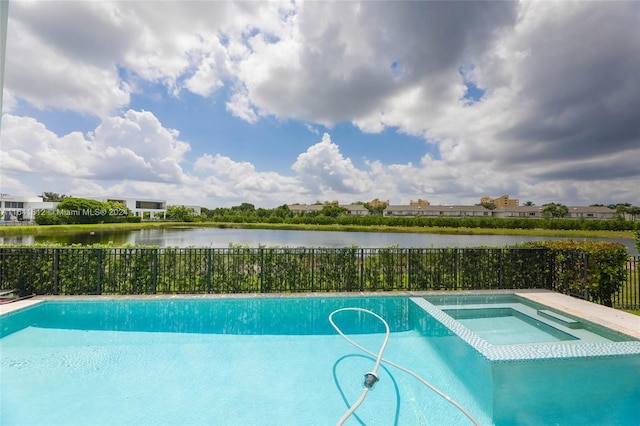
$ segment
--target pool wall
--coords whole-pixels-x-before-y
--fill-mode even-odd
[[[61,300],[48,300],[34,306],[3,315],[3,319],[12,319],[0,322],[0,338],[29,326],[48,328],[125,331],[148,331],[157,332],[235,334],[286,334],[306,335],[310,334],[327,335],[336,333],[326,318],[333,311],[342,307],[357,306],[374,310],[387,319],[392,332],[409,330],[408,299],[399,297],[304,298],[259,298],[199,299],[119,300],[117,304],[111,299],[77,301]],[[341,325],[347,334],[369,333],[373,330],[383,333],[384,329],[378,320],[368,315],[351,316],[349,321]],[[287,310],[279,309],[284,301],[287,305]]]
[[[492,414],[495,425],[547,425],[562,424],[559,419],[570,419],[571,425],[586,425],[590,424],[632,426],[640,425],[640,411],[633,401],[640,401],[640,356],[592,358],[586,361],[575,359],[545,360],[509,363],[491,363],[493,382],[493,404]]]
[[[423,309],[416,304],[411,303],[411,310],[412,326],[430,340],[434,346],[441,355],[441,359],[448,364],[452,370],[456,372],[460,380],[474,397],[476,401],[485,413],[492,414],[494,403],[494,394],[489,390],[493,388],[493,378],[491,366],[476,350],[461,339],[453,332],[432,316],[425,314]]]

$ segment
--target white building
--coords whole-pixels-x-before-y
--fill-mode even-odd
[[[24,197],[4,195],[0,195],[0,222],[3,224],[16,224],[19,222],[32,222],[35,218],[35,214],[41,210],[55,210],[57,203],[53,202],[43,202],[42,197]]]
[[[166,200],[151,199],[143,198],[108,197],[82,197],[85,198],[103,202],[116,202],[125,206],[136,216],[140,217],[144,220],[162,220],[166,218],[166,209],[167,205]]]
[[[32,197],[24,197],[4,195],[0,195],[0,224],[17,224],[20,222],[32,222],[35,218],[35,214],[41,210],[45,210],[56,211],[59,202],[44,202],[42,198],[38,196]],[[144,220],[162,220],[166,218],[166,200],[139,198],[107,197],[80,197],[103,202],[115,202],[120,203],[125,206],[136,216],[140,217]],[[188,206],[194,209],[195,214],[200,214],[200,207],[192,206]]]

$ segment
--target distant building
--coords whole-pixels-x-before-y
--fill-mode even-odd
[[[312,212],[317,212],[321,211],[324,206],[325,205],[319,204],[314,204],[310,205],[304,204],[295,204],[291,205],[288,205],[289,210],[295,214],[304,214]]]
[[[519,199],[510,199],[508,195],[504,195],[498,198],[492,198],[488,196],[485,196],[480,199],[480,203],[483,204],[489,203],[494,205],[497,207],[514,207],[519,206]]]
[[[572,207],[568,207],[568,212],[565,218],[578,219],[605,219],[603,220],[616,219],[618,216],[616,210],[607,207],[601,206],[589,207],[577,206]]]
[[[36,212],[43,210],[55,210],[57,203],[53,202],[44,202],[42,197],[25,197],[2,195],[0,198],[0,222],[7,224],[21,222],[30,222],[34,220]]]
[[[314,212],[319,212],[323,209],[325,205],[336,205],[333,203],[328,204],[314,204],[310,205],[302,204],[298,204],[288,205],[289,210],[295,214],[304,214]],[[352,204],[350,205],[337,205],[340,207],[347,209],[347,214],[354,216],[365,216],[369,214],[369,210],[362,205],[358,204]]]
[[[514,206],[498,207],[493,210],[487,209],[482,205],[476,206],[446,205],[442,206],[424,205],[412,204],[414,205],[398,205],[388,206],[384,211],[384,216],[391,217],[481,217],[508,218],[524,218],[539,219],[543,218],[543,214],[544,206]],[[609,220],[617,218],[617,214],[615,210],[601,206],[591,207],[573,206],[568,208],[568,212],[565,218],[573,219],[594,220]]]
[[[596,220],[609,220],[617,218],[616,210],[601,206],[588,207],[580,206],[572,206],[568,208],[568,212],[565,218],[573,219]],[[542,213],[544,206],[518,206],[514,207],[499,207],[492,211],[493,217],[502,218],[537,218],[539,219],[544,217]]]
[[[414,205],[396,205],[392,206],[388,206],[384,211],[383,215],[390,217],[491,217],[491,210],[481,206],[450,206]]]
[[[431,203],[427,200],[418,199],[417,201],[411,200],[410,201],[410,206],[429,206],[430,204]]]
[[[493,217],[502,218],[542,218],[541,210],[545,207],[535,206],[510,206],[508,207],[498,207],[492,211]]]
[[[127,207],[134,215],[146,219],[153,220],[166,219],[166,206],[167,208],[166,200],[139,198],[109,197],[82,197],[85,198],[103,202],[117,202]]]
[[[357,216],[365,216],[370,214],[369,210],[365,207],[363,205],[357,204],[354,204],[350,205],[346,205],[340,206],[345,208],[349,211],[347,213],[348,215]]]

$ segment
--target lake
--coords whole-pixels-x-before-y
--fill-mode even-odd
[[[209,228],[185,227],[180,227],[130,230],[126,231],[91,232],[72,233],[52,236],[32,235],[0,237],[0,243],[26,244],[54,242],[66,245],[74,244],[113,243],[117,245],[123,244],[150,245],[162,247],[201,247],[224,248],[234,245],[254,247],[329,247],[334,248],[356,246],[364,248],[382,248],[394,245],[407,248],[475,247],[484,246],[500,247],[530,241],[570,239],[561,237],[537,236],[434,234],[321,231],[295,230],[247,229]],[[638,256],[633,239],[589,238],[587,240],[615,242],[625,245],[633,256]]]

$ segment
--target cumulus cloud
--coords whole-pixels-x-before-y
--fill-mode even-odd
[[[129,110],[123,117],[110,117],[104,121],[89,135],[74,132],[60,137],[33,118],[16,116],[5,114],[3,118],[3,128],[1,149],[3,160],[2,174],[27,173],[49,176],[73,177],[106,181],[113,180],[169,181],[180,182],[185,177],[180,165],[184,154],[189,148],[188,144],[177,139],[179,135],[176,131],[164,128],[153,114],[146,112],[138,112]]]
[[[202,186],[206,195],[240,201],[260,202],[264,205],[272,206],[289,202],[297,197],[305,196],[306,190],[297,178],[284,176],[274,172],[258,172],[252,163],[241,161],[235,161],[226,156],[206,154],[196,160],[194,170],[212,173],[204,179]]]
[[[329,134],[325,133],[320,142],[308,148],[306,152],[299,155],[292,168],[298,175],[305,186],[319,192],[330,192],[335,193],[358,194],[368,191],[371,187],[372,183],[367,173],[357,169],[349,158],[344,158],[340,152],[338,146],[332,142]]]
[[[38,39],[19,23],[12,21],[8,39],[6,62],[5,85],[14,96],[21,98],[41,109],[54,108],[66,109],[103,116],[128,103],[130,99],[127,84],[119,80],[116,66],[100,67],[90,63],[79,64],[57,51],[44,40]],[[37,56],[32,53],[38,52]]]
[[[365,122],[370,115],[378,116],[393,107],[393,99],[417,92],[421,102],[435,109],[444,102],[455,102],[463,91],[458,70],[468,59],[467,55],[490,44],[499,29],[515,21],[516,3],[405,2],[401,4],[390,2],[311,2],[302,4],[296,11],[295,19],[289,19],[277,42],[270,43],[258,34],[253,40],[251,54],[238,65],[239,76],[253,104],[266,114],[299,118],[329,125],[344,121]]]

